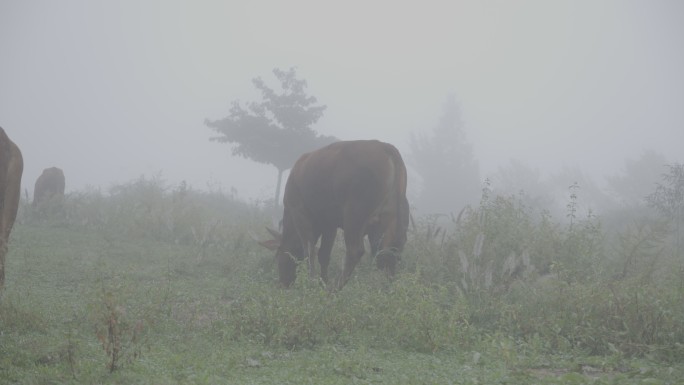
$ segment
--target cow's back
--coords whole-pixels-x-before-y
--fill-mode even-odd
[[[393,145],[374,140],[361,140],[333,143],[316,151],[302,155],[293,168],[287,182],[284,200],[287,206],[306,209],[312,215],[341,223],[342,209],[351,202],[374,211],[381,207],[388,194],[394,195],[395,187],[400,185],[404,196],[406,187],[405,167],[398,172],[394,157],[400,156]],[[398,175],[404,180],[396,180]]]
[[[0,202],[4,202],[5,191],[5,187],[7,184],[7,180],[8,170],[10,165],[10,161],[13,155],[13,148],[14,144],[10,140],[3,129],[0,126],[0,195]]]

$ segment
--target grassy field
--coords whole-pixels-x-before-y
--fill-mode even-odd
[[[0,302],[0,383],[5,384],[586,384],[684,384],[684,293],[679,261],[669,258],[671,239],[654,230],[626,231],[612,243],[597,219],[578,220],[573,227],[538,218],[509,199],[494,200],[456,220],[449,230],[428,218],[417,218],[401,263],[400,274],[392,281],[375,269],[370,258],[365,256],[347,287],[332,294],[301,271],[296,284],[286,291],[278,288],[273,253],[257,245],[250,235],[261,234],[268,219],[260,210],[217,193],[203,194],[181,187],[169,190],[157,181],[142,180],[113,190],[108,196],[95,191],[71,195],[57,209],[35,212],[24,203],[12,236],[7,261],[7,280]],[[336,275],[342,262],[343,248],[336,244],[331,273]],[[487,211],[487,223],[482,222],[480,212]]]

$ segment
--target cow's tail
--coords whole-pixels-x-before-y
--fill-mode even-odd
[[[393,253],[397,253],[401,251],[406,240],[406,227],[408,215],[408,204],[406,199],[407,181],[407,172],[405,164],[399,151],[393,145],[388,145],[388,154],[392,160],[394,171],[394,183],[392,187],[395,195],[393,204],[395,205],[394,210],[394,225],[391,229],[391,239],[388,244],[382,245],[391,247]]]
[[[387,144],[386,151],[392,161],[394,173],[392,189],[397,194],[396,199],[397,208],[395,208],[397,213],[401,212],[403,204],[402,201],[406,198],[407,182],[407,170],[400,152],[392,144]]]

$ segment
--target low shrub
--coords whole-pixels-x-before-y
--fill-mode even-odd
[[[561,350],[579,349],[593,355],[620,354],[628,356],[656,356],[660,359],[675,360],[684,358],[684,308],[680,305],[684,299],[683,292],[671,289],[675,287],[671,283],[660,287],[640,284],[634,281],[615,281],[587,284],[569,284],[557,278],[547,278],[531,283],[519,283],[506,297],[507,302],[515,304],[507,316],[499,317],[499,328],[508,334],[524,340],[540,338],[546,341],[550,352]]]

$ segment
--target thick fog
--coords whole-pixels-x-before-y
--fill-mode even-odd
[[[239,197],[248,200],[270,199],[276,186],[276,168],[231,156],[229,145],[208,141],[215,134],[203,122],[228,117],[230,102],[260,100],[251,80],[258,76],[276,88],[272,69],[297,67],[297,75],[308,82],[307,92],[328,107],[314,130],[343,139],[376,138],[396,144],[410,164],[410,133],[429,132],[438,124],[447,98],[452,94],[457,101],[464,129],[483,179],[514,159],[545,174],[576,166],[600,182],[603,176],[619,173],[624,163],[650,149],[672,162],[684,162],[684,2],[676,0],[626,1],[424,1],[418,2],[370,1],[99,1],[5,0],[0,3],[0,125],[21,148],[25,162],[23,185],[32,195],[33,185],[42,169],[56,165],[65,171],[68,192],[97,185],[106,191],[111,185],[158,174],[172,185],[184,180],[197,189],[236,189]]]

